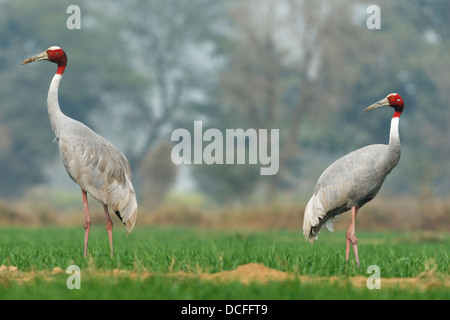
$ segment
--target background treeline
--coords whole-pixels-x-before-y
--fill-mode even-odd
[[[405,0],[366,2],[362,1],[254,0],[203,0],[45,1],[0,1],[0,196],[11,201],[40,198],[40,191],[48,197],[57,190],[61,207],[66,208],[79,197],[78,190],[64,172],[50,126],[46,108],[47,89],[56,67],[39,63],[24,67],[19,65],[23,60],[53,45],[60,45],[68,53],[68,65],[60,90],[60,105],[66,114],[85,123],[117,145],[129,158],[142,207],[154,211],[166,200],[191,202],[209,210],[219,206],[250,206],[256,204],[304,204],[321,172],[336,158],[364,145],[388,142],[391,111],[379,110],[363,113],[364,107],[395,91],[404,97],[406,106],[401,122],[402,157],[399,165],[387,179],[381,196],[423,199],[444,198],[450,196],[450,2],[442,0],[431,1]],[[280,170],[276,176],[259,176],[260,165],[217,165],[175,166],[171,161],[171,132],[178,127],[193,131],[193,120],[202,120],[204,128],[263,128],[280,130]],[[367,7],[375,3],[381,8],[381,30],[370,30],[366,27]],[[81,30],[68,30],[66,8],[73,3],[81,8]],[[60,193],[67,188],[76,195],[64,198]]]

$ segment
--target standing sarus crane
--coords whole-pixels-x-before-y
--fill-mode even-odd
[[[137,216],[137,202],[131,179],[131,170],[127,159],[115,146],[82,123],[67,116],[60,110],[58,99],[58,88],[67,64],[67,57],[65,53],[60,47],[52,46],[45,51],[24,61],[22,65],[41,60],[47,60],[57,64],[57,71],[51,82],[47,100],[48,112],[52,128],[58,143],[63,163],[70,177],[81,187],[84,210],[84,255],[86,259],[88,241],[91,222],[88,205],[87,192],[103,204],[106,220],[106,229],[108,233],[111,257],[113,257],[113,224],[109,212],[110,208],[125,225],[128,233],[133,229]]]
[[[360,264],[358,255],[357,246],[358,241],[355,235],[355,222],[358,211],[364,204],[372,200],[378,193],[386,177],[399,162],[401,150],[398,127],[400,117],[404,108],[404,102],[400,95],[392,93],[385,98],[367,107],[364,112],[382,106],[390,106],[395,110],[391,122],[389,145],[376,144],[364,147],[354,151],[338,159],[325,170],[319,178],[312,195],[305,209],[303,227],[303,234],[312,243],[318,236],[319,231],[324,223],[328,230],[333,231],[333,221],[339,215],[351,209],[352,219],[346,235],[346,261],[348,262],[350,247],[352,245],[358,268]]]

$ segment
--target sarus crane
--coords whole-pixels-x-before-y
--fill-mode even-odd
[[[399,94],[391,93],[385,98],[367,107],[364,112],[382,106],[390,106],[395,110],[391,121],[389,145],[377,144],[367,146],[354,151],[338,159],[325,170],[320,176],[304,212],[303,233],[312,244],[324,223],[328,230],[333,231],[333,221],[341,214],[349,210],[352,212],[352,219],[346,235],[346,261],[348,262],[350,247],[352,245],[358,269],[360,264],[358,255],[357,246],[358,241],[355,235],[355,223],[358,211],[362,206],[373,199],[380,189],[386,177],[399,162],[401,151],[398,126],[400,117],[404,108],[403,98]]]
[[[57,64],[57,71],[52,80],[49,88],[47,102],[48,112],[52,128],[58,143],[63,163],[70,177],[81,187],[84,210],[84,255],[86,259],[89,234],[91,223],[88,204],[87,193],[91,194],[97,200],[103,204],[104,211],[106,218],[106,229],[108,233],[111,257],[113,257],[113,224],[109,213],[109,209],[114,212],[127,228],[127,235],[134,227],[137,216],[137,202],[135,193],[132,183],[132,176],[130,167],[126,158],[114,145],[82,123],[71,118],[61,112],[58,100],[58,90],[67,62],[67,57],[63,49],[57,46],[51,46],[47,50],[24,61],[22,65],[41,60],[47,60]]]

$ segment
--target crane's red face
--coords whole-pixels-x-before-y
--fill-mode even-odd
[[[395,111],[402,112],[404,107],[404,103],[402,98],[399,94],[395,93],[394,93],[387,95],[387,100],[389,101],[389,105],[395,109]]]
[[[57,74],[61,74],[63,73],[67,63],[67,57],[64,51],[60,47],[56,46],[52,46],[45,51],[30,58],[26,60],[22,63],[22,65],[37,61],[43,60],[47,60],[56,63],[58,66]]]
[[[402,98],[399,94],[395,93],[391,93],[385,98],[373,104],[365,109],[364,111],[367,111],[378,107],[385,106],[391,106],[395,111],[394,117],[397,116],[398,118],[403,111],[404,107],[404,103]]]
[[[52,47],[51,47],[46,51],[48,58],[49,61],[56,63],[59,65],[66,65],[67,63],[67,57],[64,51],[59,47],[54,46]]]

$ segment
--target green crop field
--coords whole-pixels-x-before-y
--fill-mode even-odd
[[[357,270],[353,255],[347,267],[345,261],[345,233],[341,231],[332,233],[324,231],[313,246],[305,242],[300,231],[243,231],[176,228],[137,228],[127,237],[122,226],[116,226],[114,234],[115,256],[110,259],[107,235],[103,227],[92,227],[87,260],[82,257],[84,228],[18,228],[6,227],[0,228],[0,299],[446,299],[450,299],[449,268],[450,236],[444,233],[418,232],[358,232],[361,269]],[[72,274],[65,271],[71,264],[80,268],[80,289],[68,289],[67,282]],[[372,265],[379,267],[381,288],[372,290],[367,287],[366,280],[373,275],[366,270]]]

